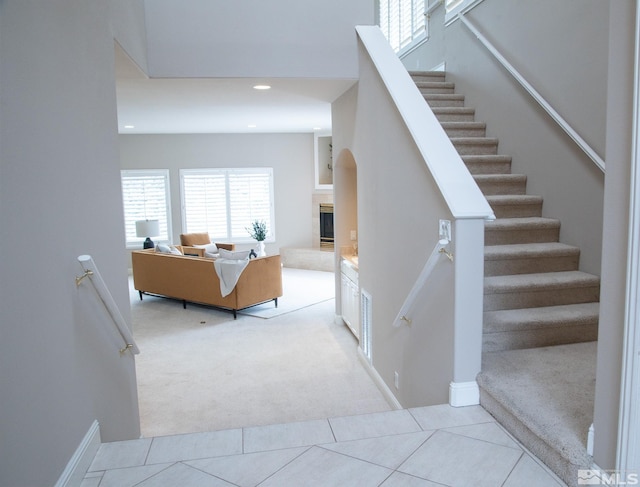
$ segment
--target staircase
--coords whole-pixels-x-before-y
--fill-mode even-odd
[[[412,72],[412,77],[494,211],[497,220],[485,223],[485,262],[482,372],[478,376],[482,405],[569,485],[577,484],[577,468],[590,468],[591,462],[586,450],[587,432],[593,416],[593,394],[595,379],[595,348],[599,311],[599,277],[579,271],[580,249],[559,242],[560,221],[542,216],[542,197],[526,193],[526,175],[511,174],[511,157],[498,154],[498,139],[486,136],[486,123],[475,121],[475,109],[464,106],[464,95],[455,93],[455,84],[446,81],[444,72]]]

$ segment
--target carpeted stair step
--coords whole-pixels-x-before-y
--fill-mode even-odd
[[[487,353],[483,354],[482,372],[478,375],[477,380],[480,390],[480,404],[529,450],[570,486],[577,486],[578,469],[590,469],[593,461],[586,451],[588,429],[593,421],[593,409],[595,389],[596,355],[596,342],[582,343],[529,349]]]
[[[423,95],[432,94],[454,94],[455,84],[451,82],[439,81],[416,81],[415,83],[419,90]]]
[[[486,197],[487,201],[492,208],[497,219],[504,218],[540,217],[542,213],[542,205],[543,201],[542,197],[534,195],[490,195]]]
[[[583,342],[597,340],[599,315],[599,302],[519,309],[484,312],[483,352],[491,352],[504,350],[540,347]]]
[[[447,74],[443,71],[409,71],[409,73],[414,82],[425,81],[444,81]]]
[[[486,123],[482,122],[441,122],[441,125],[449,137],[484,137],[486,132]]]
[[[431,109],[436,116],[436,118],[441,122],[473,122],[475,118],[475,109],[466,107],[435,107]]]
[[[527,178],[525,175],[515,174],[477,174],[472,176],[484,195],[522,195],[526,193],[526,186]]]
[[[556,272],[577,270],[579,265],[580,248],[557,242],[547,242],[545,243],[535,243],[485,246],[484,253],[484,268],[486,277],[504,275],[527,274],[545,272]]]
[[[498,139],[491,137],[451,137],[450,140],[460,155],[493,155],[497,154]]]
[[[600,281],[597,276],[579,271],[563,271],[542,273],[484,277],[484,311],[492,311],[510,309],[531,308],[591,302],[598,302]]]
[[[426,95],[423,95],[428,104],[432,107],[463,107],[465,98],[464,95],[456,94],[430,94]]]
[[[528,218],[519,218],[499,219],[485,222],[485,245],[501,245],[525,243],[557,242],[559,238],[560,225],[560,221],[556,219],[533,217]]]
[[[511,156],[491,154],[489,155],[462,155],[461,158],[469,170],[472,175],[479,174],[508,174],[511,170]]]

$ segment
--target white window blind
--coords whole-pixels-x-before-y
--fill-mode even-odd
[[[268,231],[267,240],[275,239],[273,204],[273,168],[243,168],[241,169],[197,169],[181,171],[183,218],[183,231],[188,233],[197,232],[208,232],[211,238],[219,240],[231,240],[235,242],[252,241],[246,229],[256,220],[265,221]]]
[[[121,175],[124,213],[126,242],[127,247],[141,247],[145,237],[136,237],[136,220],[155,219],[159,220],[160,235],[152,237],[154,241],[168,241],[171,228],[170,222],[169,175],[169,170],[122,170]]]
[[[426,36],[425,26],[425,0],[380,0],[380,27],[383,32],[389,41],[394,51],[398,52],[409,47]]]

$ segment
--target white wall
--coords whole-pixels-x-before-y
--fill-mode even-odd
[[[238,1],[216,0],[145,0],[149,50],[149,76],[154,77],[250,77],[357,78],[357,56],[354,25],[372,25],[374,16],[373,2],[369,0],[325,0],[321,1],[259,0]]]
[[[267,253],[278,253],[281,247],[312,247],[312,194],[314,187],[314,134],[198,134],[194,135],[121,135],[119,139],[121,164],[121,169],[169,169],[172,211],[173,242],[178,244],[182,226],[179,170],[190,168],[237,167],[272,167],[274,171],[274,193],[276,242],[266,244]]]
[[[466,28],[458,21],[445,28],[443,20],[444,9],[439,8],[430,19],[430,40],[402,61],[410,69],[431,69],[446,60],[447,80],[456,82],[456,91],[465,95],[467,106],[476,108],[476,120],[487,122],[487,135],[499,138],[499,153],[513,156],[512,172],[526,174],[528,193],[544,196],[543,215],[561,220],[561,241],[581,248],[580,269],[600,275],[600,269],[604,176],[594,164],[532,99]],[[472,22],[602,157],[605,151],[605,127],[608,45],[608,3],[597,0],[542,0],[534,2],[515,2],[507,0],[486,0],[466,15]]]
[[[139,430],[134,362],[129,353],[121,356],[102,330],[105,319],[87,282],[76,288],[75,276],[82,273],[76,256],[91,253],[125,318],[130,319],[119,176],[114,69],[114,45],[108,0],[57,0],[41,1],[7,0],[0,3],[0,98],[3,106],[0,112],[0,250],[4,256],[0,261],[1,328],[0,349],[0,485],[16,487],[54,485],[94,420],[100,421],[103,441],[138,438]]]
[[[601,468],[614,470],[616,458],[625,313],[630,193],[630,166],[632,142],[633,119],[634,37],[635,2],[631,0],[610,2],[610,21],[609,28],[610,42],[609,71],[616,74],[609,78],[608,87],[606,160],[607,166],[605,189],[603,247],[601,296],[594,420],[595,437],[594,460]]]
[[[357,214],[359,257],[359,284],[372,296],[372,346],[373,366],[404,407],[448,403],[448,387],[453,378],[453,266],[445,262],[436,267],[433,277],[437,285],[425,289],[412,316],[412,327],[393,328],[392,324],[405,299],[438,239],[438,222],[439,218],[452,219],[450,212],[375,68],[365,53],[360,53],[360,82],[332,105],[334,155],[350,151],[357,166]],[[337,216],[342,210],[340,206],[349,200],[349,187],[336,180],[334,190]],[[349,230],[337,217],[339,245],[349,245]],[[394,372],[399,372],[400,388],[394,388]]]

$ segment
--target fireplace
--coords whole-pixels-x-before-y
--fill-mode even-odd
[[[333,204],[320,203],[319,207],[320,217],[319,221],[320,229],[319,227],[320,235],[320,247],[327,249],[334,249],[334,235],[333,212]]]

